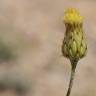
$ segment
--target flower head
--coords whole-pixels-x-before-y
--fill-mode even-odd
[[[86,54],[87,49],[87,45],[84,37],[84,33],[83,35],[84,32],[82,24],[83,22],[83,18],[84,17],[80,16],[79,12],[75,9],[71,8],[72,9],[67,9],[65,12],[64,18],[64,22],[66,26],[65,25],[66,29],[66,30],[63,43],[62,48],[62,52],[64,56],[68,58],[72,61],[73,60],[79,60],[79,59],[84,57]]]

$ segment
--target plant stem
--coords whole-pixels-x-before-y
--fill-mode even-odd
[[[77,66],[77,61],[75,60],[73,61],[71,61],[71,75],[69,85],[68,90],[66,96],[70,96],[71,91],[72,87],[75,74],[76,64]]]

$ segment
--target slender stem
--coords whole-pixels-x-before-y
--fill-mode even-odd
[[[77,63],[77,61],[72,61],[71,64],[72,65],[71,68],[72,66],[71,71],[71,75],[69,85],[68,90],[66,96],[70,96],[71,91],[73,83],[75,72],[76,67]]]

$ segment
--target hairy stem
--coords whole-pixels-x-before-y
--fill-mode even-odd
[[[72,64],[71,69],[71,75],[69,85],[68,90],[66,96],[70,96],[71,91],[73,83],[75,72],[76,67],[77,63],[77,61],[71,61],[71,66]]]

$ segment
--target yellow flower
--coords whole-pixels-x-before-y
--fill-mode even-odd
[[[83,18],[84,17],[80,16],[79,12],[75,9],[74,8],[70,8],[68,9],[64,12],[64,16],[63,19],[65,23],[72,23],[70,24],[77,23],[82,23],[83,22]]]
[[[80,16],[79,12],[75,9],[71,8],[72,9],[67,9],[65,12],[64,16],[64,20],[66,31],[63,42],[62,47],[62,51],[63,55],[71,60],[71,61],[76,60],[78,61],[79,59],[84,57],[86,55],[87,49],[87,44],[86,44],[83,32],[84,31],[83,28],[82,23],[83,25],[83,18],[84,17]]]

